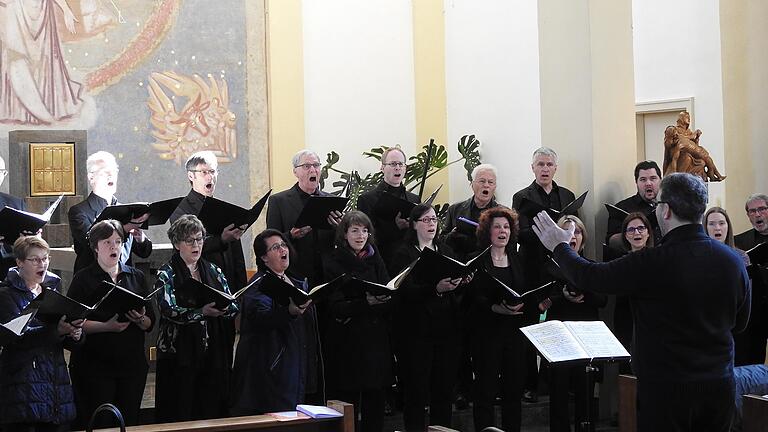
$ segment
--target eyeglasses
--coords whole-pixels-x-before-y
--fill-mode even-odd
[[[48,263],[50,259],[50,256],[46,255],[47,256],[39,257],[31,257],[24,259],[36,265],[40,265],[44,263]]]
[[[276,243],[271,246],[267,248],[267,252],[280,251],[278,250],[285,249],[289,249],[289,247],[287,243],[282,241],[277,243]]]
[[[297,165],[293,168],[302,168],[306,171],[308,171],[312,168],[319,169],[322,165],[319,163],[306,163],[298,165]]]
[[[438,218],[433,216],[434,217],[425,217],[418,219],[417,220],[417,221],[425,223],[436,223],[438,220]]]
[[[759,213],[766,213],[764,212],[768,211],[768,207],[764,206],[760,206],[762,207],[751,208],[747,210],[747,213],[750,215],[756,215]]]
[[[396,161],[394,162],[383,163],[383,165],[389,166],[393,168],[397,168],[404,167],[406,164],[403,162]]]
[[[189,170],[189,172],[198,173],[202,173],[200,174],[207,175],[216,176],[220,171],[217,169],[200,170],[192,169],[193,170]]]
[[[185,244],[189,246],[193,246],[197,244],[201,244],[202,245],[207,237],[204,237],[200,236],[202,237],[190,238],[183,240]]]
[[[625,230],[626,233],[635,233],[642,234],[647,231],[647,227],[640,225],[642,226],[631,227],[627,227]]]

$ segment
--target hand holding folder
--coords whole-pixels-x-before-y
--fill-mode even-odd
[[[21,235],[33,235],[42,229],[45,225],[49,223],[52,216],[64,196],[60,195],[56,201],[50,205],[44,213],[40,214],[19,210],[6,206],[0,210],[0,236],[4,237],[4,241],[11,244]]]
[[[331,196],[320,196],[312,195],[307,201],[294,224],[294,228],[302,228],[308,226],[314,229],[333,229],[334,227],[329,223],[328,216],[333,212],[343,213],[350,198]]]

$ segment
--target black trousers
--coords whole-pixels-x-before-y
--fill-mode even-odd
[[[360,418],[360,422],[356,421],[356,425],[355,430],[365,432],[382,432],[383,428],[385,396],[386,392],[385,389],[365,389],[357,391],[346,391],[340,392],[336,398],[345,402],[354,403],[355,419]]]
[[[13,424],[8,424],[0,425],[0,431],[5,432],[65,432],[70,430],[69,425],[65,424],[62,425],[50,423],[15,423]]]
[[[700,382],[682,383],[657,382],[638,379],[637,415],[639,432],[692,432],[696,431],[719,432],[728,432],[734,412],[735,382],[733,377]]]
[[[525,375],[524,353],[525,349],[522,332],[516,331],[498,338],[490,336],[486,333],[474,333],[472,354],[473,368],[475,376],[473,413],[475,430],[479,431],[489,426],[494,426],[495,417],[494,412],[495,399],[497,395],[501,394],[502,422],[502,429],[506,432],[519,432],[521,425],[521,399]]]
[[[200,365],[192,366],[180,366],[175,359],[158,359],[156,367],[156,388],[155,393],[156,423],[163,423],[228,417],[228,407],[230,370],[222,368],[205,368]]]
[[[77,429],[85,429],[93,413],[97,407],[105,403],[111,403],[119,409],[127,426],[133,426],[138,424],[141,403],[146,382],[147,372],[123,376],[99,376],[72,370],[71,375],[77,412],[77,420],[72,426]],[[105,413],[99,415],[94,424],[94,428],[118,427],[115,419]]]
[[[598,420],[599,404],[598,399],[594,398],[594,377],[589,389],[586,388],[588,378],[585,365],[571,366],[559,366],[550,364],[548,368],[550,380],[550,409],[549,413],[550,425],[550,432],[566,432],[571,431],[568,405],[569,399],[569,391],[573,391],[575,396],[574,431],[579,432],[579,426],[587,417],[587,406],[590,401],[591,418],[592,424]]]
[[[406,431],[423,431],[427,429],[424,407],[429,404],[430,409],[429,424],[450,427],[452,415],[453,389],[457,379],[457,372],[462,348],[458,340],[447,340],[437,341],[424,338],[414,338],[406,342],[405,355],[403,365],[405,382],[404,407],[404,423]]]

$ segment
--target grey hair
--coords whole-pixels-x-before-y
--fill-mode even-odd
[[[666,203],[677,217],[681,220],[692,223],[700,223],[702,216],[706,209],[706,205],[708,200],[708,193],[706,185],[700,177],[685,173],[673,173],[664,177],[660,185],[661,201]]]
[[[764,201],[764,203],[768,204],[768,195],[761,193],[754,193],[748,197],[745,203],[745,211],[748,211],[748,204],[751,202],[760,200]]]
[[[313,155],[319,161],[321,160],[319,156],[315,151],[307,149],[303,149],[296,153],[292,158],[291,163],[291,167],[292,169],[296,168],[299,164],[301,160],[302,157],[306,155]]]
[[[490,171],[493,173],[494,177],[498,177],[497,169],[494,165],[487,163],[477,165],[472,171],[471,174],[472,181],[474,181],[479,173],[482,171]]]
[[[113,165],[117,168],[118,166],[115,157],[111,153],[104,151],[99,151],[92,154],[87,158],[86,163],[86,169],[88,174],[94,173],[100,169],[101,169],[103,165]]]
[[[187,160],[185,164],[185,170],[188,171],[194,170],[198,165],[207,165],[213,169],[216,169],[218,165],[217,156],[211,151],[200,151],[191,155]]]
[[[537,156],[549,156],[553,158],[555,163],[557,163],[558,157],[557,153],[552,149],[547,147],[542,146],[534,151],[532,157],[532,163],[536,161],[535,160]]]

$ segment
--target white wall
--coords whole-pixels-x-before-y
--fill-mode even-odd
[[[410,156],[415,148],[415,112],[412,5],[410,0],[303,0],[303,13],[305,114],[306,147],[317,151],[323,159],[327,153],[334,149],[341,157],[340,167],[346,171],[357,169],[364,173],[379,170],[379,165],[372,160],[364,158],[360,153],[375,146],[400,144]]]
[[[499,169],[497,197],[501,203],[509,205],[514,192],[529,184],[534,179],[529,166],[532,151],[540,146],[541,132],[537,1],[516,2],[505,0],[445,0],[446,32],[446,80],[448,135],[448,149],[454,149],[459,138],[466,134],[475,134],[482,143],[481,153],[483,161],[495,164]],[[471,194],[463,166],[454,166],[450,173],[450,201],[455,202],[466,198]],[[453,151],[451,159],[458,155]]]
[[[723,104],[719,0],[677,0],[673,2],[662,0],[633,0],[635,86],[636,101],[646,102],[688,97],[694,97],[693,127],[703,131],[700,143],[709,151],[721,173],[727,174],[731,171],[725,163]],[[710,204],[725,205],[724,188],[722,184],[711,184],[710,189]],[[663,137],[659,136],[659,146],[663,146]]]

